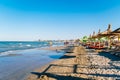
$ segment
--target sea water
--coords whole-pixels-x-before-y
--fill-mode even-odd
[[[49,42],[41,41],[42,42],[38,41],[0,41],[0,56],[6,55],[12,53],[17,50],[22,50],[31,49],[44,47],[48,47],[49,46]],[[62,41],[61,43],[59,42],[53,42],[53,44],[54,46],[59,45],[57,46],[62,45]]]
[[[45,42],[39,42],[35,41],[37,42],[31,41],[32,42],[28,41],[0,41],[0,52],[3,52],[13,50],[18,50],[27,49],[41,47],[42,45],[42,47],[47,45],[49,43]]]
[[[46,47],[48,46],[48,42],[0,42],[1,55],[0,58],[0,80],[23,80],[30,74],[32,73],[30,72],[34,72],[35,69],[39,68],[44,65],[50,62],[59,58],[64,54],[63,52],[59,52],[59,53],[55,51],[44,50],[38,49],[41,47]],[[53,43],[54,46],[58,46],[63,44],[62,43],[58,43],[57,42]]]

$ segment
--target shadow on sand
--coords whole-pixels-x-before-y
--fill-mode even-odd
[[[75,65],[71,64],[67,65],[69,64],[65,65],[51,64],[44,70],[44,71],[40,73],[41,72],[31,72],[31,74],[33,74],[37,76],[37,78],[39,78],[43,75],[46,75],[48,77],[55,78],[53,79],[60,80],[90,80],[92,79],[88,79],[79,77],[69,76],[71,75],[66,76],[62,75],[57,75],[60,74],[71,74],[76,73],[77,75],[77,69],[78,65],[76,63]],[[73,68],[73,72],[49,72],[51,73],[47,72],[51,67],[54,67],[52,66],[57,67],[64,67],[62,68],[67,67]],[[63,56],[59,59],[64,59],[73,58],[76,56],[69,56],[65,55]]]
[[[81,73],[76,71],[78,70],[76,69],[81,68],[88,68],[91,66],[84,66],[77,64],[65,64],[67,65],[63,64],[65,65],[61,64],[62,65],[56,64],[50,64],[44,71],[40,73],[41,72],[31,72],[31,74],[33,74],[37,76],[38,79],[39,77],[40,79],[41,75],[46,75],[48,77],[55,78],[53,79],[60,80],[95,80],[91,78],[84,78],[71,76],[71,74],[84,74],[90,76],[94,76],[107,77],[120,78],[120,75],[110,74],[103,74],[95,73],[97,74],[89,73],[81,72]],[[55,71],[57,72],[51,71],[53,72],[46,72],[52,67],[54,66],[55,67],[64,67],[62,68],[67,67],[72,68],[73,71],[71,72],[59,72]],[[96,55],[98,55],[103,56],[110,59],[112,61],[120,61],[120,58],[109,53],[102,52],[98,52],[100,53]],[[120,71],[120,67],[118,66],[114,66],[116,65],[111,64],[111,67],[107,67],[99,65],[96,66],[99,66],[95,69],[100,69],[98,68],[105,69],[119,69]],[[69,56],[65,55],[63,56],[59,59],[64,59],[73,58],[76,56]],[[60,75],[58,74],[66,74],[69,76]]]
[[[46,76],[51,77],[57,80],[89,80],[91,79],[87,79],[78,77],[68,76],[58,75],[50,73],[41,74],[41,73],[36,72],[32,72],[32,74],[34,74],[38,76],[39,79],[41,75],[48,75]]]
[[[93,76],[106,77],[110,77],[117,78],[115,77],[120,78],[120,75],[110,74],[101,74],[97,73],[97,74],[88,73],[80,72],[82,73],[77,72],[77,68],[80,68],[80,67],[77,66],[79,65],[75,65],[71,66],[73,65],[67,66],[69,65],[64,66],[66,65],[60,65],[52,64],[48,66],[44,71],[40,73],[41,72],[30,72],[33,74],[37,76],[37,78],[39,78],[43,75],[46,75],[48,77],[55,78],[53,79],[60,80],[95,80],[91,78],[84,78],[78,77],[70,76],[70,74],[75,74],[73,73],[78,74],[84,74],[89,76]],[[65,67],[69,67],[73,68],[73,72],[54,72],[48,73],[47,71],[53,66]],[[66,74],[69,76],[59,75],[57,74]],[[85,68],[86,67],[81,67],[81,68]]]
[[[66,59],[71,58],[75,58],[77,56],[69,56],[65,55],[59,58],[62,59]]]
[[[109,53],[110,52],[99,52],[99,55],[102,56],[103,56],[110,59],[112,61],[120,61],[120,57],[114,55]]]

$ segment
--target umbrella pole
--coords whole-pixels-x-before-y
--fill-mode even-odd
[[[120,40],[120,35],[118,35],[118,43]]]
[[[100,38],[98,38],[99,42],[99,50],[100,48]]]
[[[110,50],[111,46],[111,40],[109,35],[108,37],[108,47]]]

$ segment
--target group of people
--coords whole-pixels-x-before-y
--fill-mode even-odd
[[[77,40],[73,40],[75,41],[65,41],[64,44],[66,47],[67,45],[74,46],[79,46],[81,44],[79,39],[79,41]]]

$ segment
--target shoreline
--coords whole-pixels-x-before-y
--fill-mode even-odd
[[[59,59],[47,64],[47,65],[41,67],[37,69],[33,72],[31,72],[31,74],[25,79],[28,80],[102,80],[100,79],[105,80],[107,79],[111,80],[120,79],[120,75],[119,75],[120,73],[119,68],[116,67],[119,66],[120,68],[119,59],[120,58],[116,58],[118,57],[111,55],[113,54],[98,52],[86,50],[86,53],[81,55],[82,57],[78,58],[81,60],[77,61],[77,55],[76,57],[77,52],[78,51],[76,51],[72,53],[66,53],[60,58]],[[117,62],[118,63],[113,63],[113,60]],[[80,49],[79,52],[81,51]],[[77,48],[76,50],[78,50]]]
[[[14,53],[19,52],[31,50],[45,50],[54,51],[58,50],[63,49],[66,47],[64,46],[52,46],[54,47],[50,46],[52,47],[47,47],[35,48],[28,49],[18,50],[12,50],[0,52],[0,57],[4,56],[15,55],[19,55]]]
[[[51,47],[39,48],[41,50],[48,50],[53,51],[65,49],[65,46],[49,46]]]
[[[51,62],[57,59],[64,54],[61,52],[58,53],[55,51],[35,49],[32,49],[28,50],[24,50],[17,52],[14,53],[18,55],[11,55],[0,57],[0,64],[1,64],[0,68],[1,68],[0,72],[1,72],[0,76],[0,80],[25,80],[26,78],[30,73],[32,71],[49,63],[50,62]],[[13,54],[12,52],[11,54]],[[16,73],[17,71],[17,75]]]

